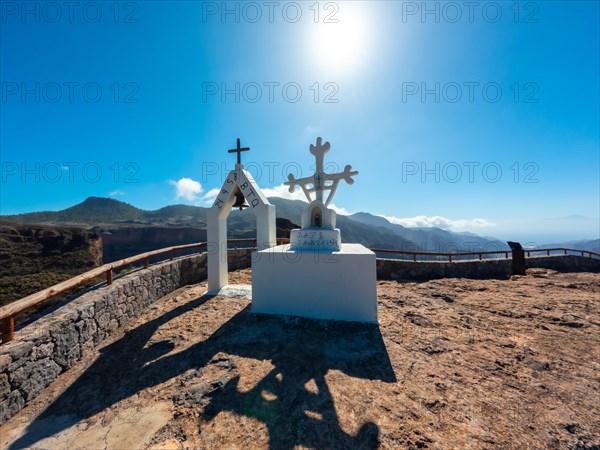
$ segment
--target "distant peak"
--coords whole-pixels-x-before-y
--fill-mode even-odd
[[[87,197],[83,202],[73,207],[98,207],[119,208],[128,207],[138,209],[128,203],[112,198],[91,196]]]
[[[100,202],[107,203],[124,203],[120,201],[115,199],[104,197],[89,196],[81,203],[102,203]]]

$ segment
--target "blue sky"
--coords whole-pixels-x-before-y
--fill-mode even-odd
[[[225,150],[234,147],[237,136],[252,149],[242,157],[262,188],[279,195],[288,172],[309,176],[314,161],[307,148],[319,135],[332,144],[326,159],[330,169],[350,164],[360,172],[353,186],[341,184],[333,203],[343,212],[369,211],[406,225],[434,225],[508,239],[538,242],[599,237],[600,195],[599,2],[592,2],[445,2],[198,2],[192,1],[82,2],[70,8],[61,2],[1,2],[0,135],[2,173],[0,198],[2,214],[66,208],[90,196],[110,196],[148,210],[176,203],[207,205],[235,161]]]

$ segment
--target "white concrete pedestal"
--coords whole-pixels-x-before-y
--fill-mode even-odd
[[[252,253],[252,312],[260,313],[290,315],[321,319],[368,322],[377,322],[376,261],[375,254],[360,244],[342,244],[341,251],[329,251],[293,250],[287,245],[278,246]]]

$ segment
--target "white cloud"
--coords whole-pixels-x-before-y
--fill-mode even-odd
[[[338,214],[347,216],[353,214],[346,209],[342,207],[341,208],[332,203],[332,204],[329,205],[329,208],[333,210]]]
[[[221,190],[217,188],[213,188],[208,191],[202,198],[202,203],[209,206],[213,203],[220,191]]]
[[[122,196],[126,193],[120,190],[116,190],[111,192],[108,194],[110,197]]]
[[[199,196],[204,191],[200,183],[192,179],[188,178],[182,178],[177,181],[169,180],[169,183],[175,187],[175,193],[176,199],[184,199],[190,202],[197,202],[200,200]]]
[[[307,201],[305,196],[301,188],[296,187],[295,191],[292,193],[289,192],[289,187],[282,184],[283,185],[276,186],[272,188],[266,188],[262,189],[263,193],[268,197],[278,197],[286,199]]]
[[[446,218],[439,216],[418,216],[411,218],[401,218],[390,216],[380,215],[392,223],[411,228],[416,228],[435,227],[447,230],[460,231],[466,231],[472,229],[495,227],[496,224],[485,219],[480,218],[468,219],[459,219],[455,220]]]
[[[306,197],[303,192],[301,188],[297,187],[293,193],[289,193],[289,187],[282,184],[283,185],[276,186],[272,188],[268,188],[262,189],[264,194],[268,197],[277,197],[286,199],[295,200],[307,201]],[[338,207],[334,204],[331,204],[328,206],[338,214],[343,215],[348,215],[353,214],[344,208]]]

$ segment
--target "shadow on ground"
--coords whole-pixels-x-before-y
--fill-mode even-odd
[[[376,448],[379,442],[379,427],[373,422],[364,423],[355,437],[342,431],[325,377],[329,370],[338,370],[351,377],[388,382],[396,381],[378,326],[357,323],[331,322],[251,314],[249,306],[227,321],[207,339],[177,353],[163,357],[174,348],[167,341],[144,347],[160,326],[205,303],[210,297],[202,296],[130,331],[119,340],[105,347],[96,361],[27,428],[24,435],[11,445],[10,449],[29,447],[82,421],[143,390],[178,376],[189,370],[202,368],[218,353],[271,361],[274,367],[251,391],[242,394],[237,387],[239,376],[226,380],[220,388],[209,393],[200,422],[209,421],[222,411],[231,411],[261,420],[268,429],[271,448],[291,448],[295,446],[353,448]],[[313,379],[318,389],[309,392],[304,384]],[[271,401],[265,400],[261,393],[267,391],[274,395]]]

